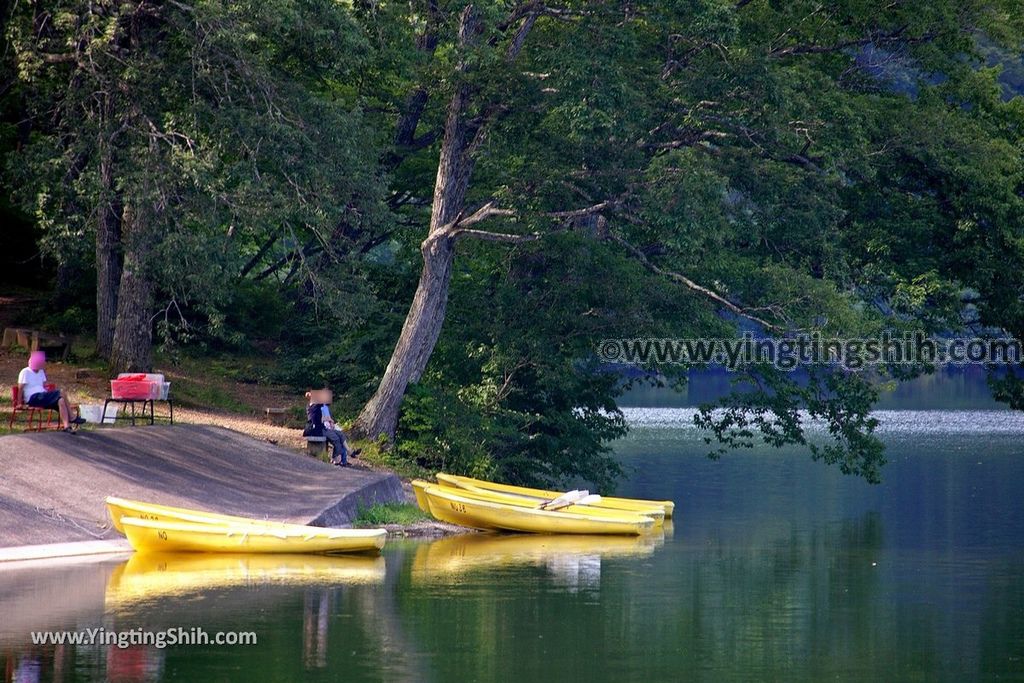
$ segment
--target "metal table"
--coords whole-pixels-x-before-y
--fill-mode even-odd
[[[167,399],[137,399],[115,398],[106,398],[104,404],[100,424],[105,424],[107,407],[111,402],[131,407],[131,411],[130,415],[125,411],[121,411],[113,417],[114,421],[121,419],[130,420],[132,426],[135,426],[137,418],[142,419],[146,419],[146,406],[149,405],[149,412],[148,416],[150,425],[155,424],[155,401],[160,400],[167,403],[169,408],[169,423],[173,425],[173,400],[169,398]],[[135,405],[141,403],[141,413],[137,413]]]

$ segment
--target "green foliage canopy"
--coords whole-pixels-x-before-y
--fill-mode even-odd
[[[592,350],[603,337],[732,337],[756,316],[773,332],[803,330],[847,337],[876,334],[885,328],[957,331],[970,325],[1022,334],[1022,97],[1008,97],[992,54],[1019,56],[1024,12],[1016,0],[939,0],[925,4],[860,0],[827,3],[765,0],[478,2],[483,35],[463,48],[456,37],[464,2],[268,2],[84,3],[66,0],[44,15],[17,15],[7,31],[18,52],[19,82],[36,126],[16,171],[55,252],[66,253],[69,237],[88,237],[91,215],[112,193],[155,206],[146,235],[158,244],[151,263],[165,302],[207,302],[212,326],[268,262],[300,264],[268,273],[295,310],[288,341],[282,372],[298,385],[325,379],[344,391],[352,410],[372,392],[415,287],[449,97],[460,85],[470,85],[473,118],[485,125],[466,205],[493,203],[509,210],[486,227],[541,238],[524,244],[460,243],[446,323],[427,372],[409,394],[399,426],[398,452],[423,465],[530,483],[583,477],[607,485],[619,473],[606,445],[626,429],[614,400],[630,383],[596,365]],[[884,459],[869,413],[875,394],[863,377],[813,367],[806,382],[755,366],[736,378],[747,390],[705,409],[697,421],[724,445],[807,443],[817,457],[876,482]],[[104,186],[98,166],[108,153],[119,168],[114,188]],[[805,428],[810,417],[826,423],[829,443],[812,443]],[[687,367],[659,368],[658,382],[683,383]],[[525,28],[521,52],[507,58]]]

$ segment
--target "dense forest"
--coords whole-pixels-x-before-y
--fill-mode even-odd
[[[768,334],[807,329],[849,337],[899,330],[1024,334],[1024,67],[1021,60],[1024,4],[1016,0],[844,0],[827,4],[809,0],[476,0],[268,0],[259,3],[224,0],[6,0],[3,4],[4,242],[27,252],[53,294],[54,326],[95,338],[96,352],[116,370],[148,370],[155,354],[270,351],[279,357],[277,382],[335,387],[356,436],[391,441],[399,454],[421,465],[527,482],[583,477],[608,484],[619,471],[606,446],[627,429],[614,400],[633,382],[685,383],[685,364],[624,376],[601,364],[594,347],[605,338],[729,337],[749,328]],[[866,375],[821,365],[796,374],[753,365],[735,374],[739,391],[700,415],[715,448],[741,446],[755,438],[806,445],[812,456],[876,482],[884,456],[870,411],[878,389]],[[996,395],[1019,408],[1024,390],[1012,377],[992,381]],[[825,421],[829,441],[808,439],[807,420]],[[880,369],[895,378],[929,370],[923,367]]]

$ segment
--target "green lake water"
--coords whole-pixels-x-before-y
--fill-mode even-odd
[[[381,558],[161,557],[0,570],[0,668],[6,681],[492,681],[959,681],[1024,679],[1024,417],[1004,411],[959,409],[882,411],[882,434],[889,446],[883,485],[871,486],[792,451],[753,450],[709,462],[699,435],[690,428],[691,408],[628,408],[635,430],[616,449],[630,475],[620,493],[677,501],[675,524],[650,538],[457,537],[431,542],[391,542]],[[257,633],[256,646],[33,646],[29,631],[98,628],[111,632],[189,628]]]

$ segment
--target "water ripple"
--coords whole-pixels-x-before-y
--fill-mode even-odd
[[[1006,410],[877,410],[872,414],[881,421],[875,433],[886,434],[1024,434],[1024,413]],[[695,408],[673,408],[636,407],[621,409],[630,426],[635,428],[695,430],[694,417],[699,411]],[[804,423],[812,432],[823,428],[824,424],[803,414]]]

